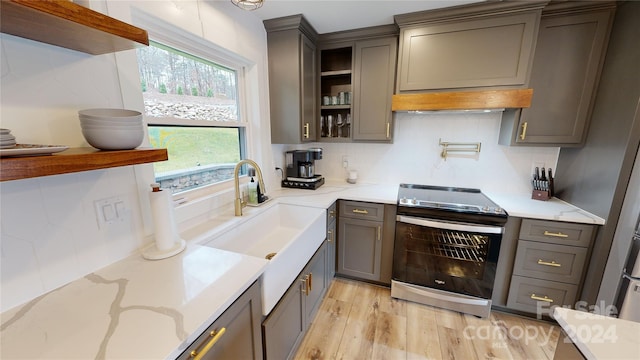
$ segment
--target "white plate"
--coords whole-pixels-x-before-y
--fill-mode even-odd
[[[12,148],[6,149],[0,149],[0,157],[16,156],[35,155],[43,155],[50,154],[63,151],[69,148],[68,146],[60,145],[49,145],[27,144],[16,144],[16,146]]]

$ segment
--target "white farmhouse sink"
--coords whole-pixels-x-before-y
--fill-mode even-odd
[[[325,209],[277,203],[247,221],[220,235],[205,241],[203,245],[257,257],[264,258],[275,253],[262,276],[262,297],[263,315],[267,316],[324,240],[326,236],[326,220]]]

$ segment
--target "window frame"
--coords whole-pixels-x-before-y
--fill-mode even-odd
[[[131,14],[148,32],[150,41],[175,49],[181,52],[213,62],[219,65],[236,71],[237,78],[238,114],[239,122],[233,122],[184,119],[165,117],[151,117],[143,116],[145,124],[162,125],[225,127],[238,128],[241,134],[240,145],[241,159],[251,158],[253,153],[251,138],[252,129],[247,96],[247,90],[249,86],[247,73],[249,68],[254,65],[251,61],[195,34],[190,33],[166,22],[140,11],[135,11]],[[233,178],[216,183],[205,185],[201,187],[187,190],[172,195],[174,199],[187,202],[226,192],[233,191],[234,185]],[[241,172],[242,182],[246,181],[246,171]],[[155,182],[155,171],[151,169],[152,175]]]

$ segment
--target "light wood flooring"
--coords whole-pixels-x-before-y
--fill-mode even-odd
[[[488,319],[480,319],[474,316],[391,298],[390,289],[347,279],[335,278],[294,358],[296,359],[463,359],[552,359],[561,328],[550,323],[494,311]]]

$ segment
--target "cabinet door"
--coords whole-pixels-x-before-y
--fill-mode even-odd
[[[428,90],[493,86],[504,86],[523,87],[526,83],[530,67],[531,55],[535,42],[536,32],[540,11],[533,11],[521,14],[492,16],[487,18],[440,24],[431,24],[401,30],[401,44],[398,73],[398,91]]]
[[[278,304],[263,323],[263,331],[265,359],[270,360],[278,360],[287,359],[293,356],[294,350],[301,340],[304,334],[305,328],[303,293],[302,295],[303,282],[296,280],[293,284],[281,299]],[[242,357],[234,356],[229,359],[241,358]]]
[[[355,47],[355,59],[353,93],[353,140],[391,141],[392,123],[391,101],[394,89],[397,46],[397,37],[390,37],[365,41],[357,41]]]
[[[212,340],[211,333],[217,334],[223,327],[225,331],[209,351],[204,355],[203,359],[248,359],[259,360],[263,358],[260,324],[262,309],[260,283],[258,281],[242,295],[178,358],[183,359],[190,359],[192,351],[200,352]]]
[[[541,20],[540,27],[531,76],[530,86],[534,90],[531,107],[522,110],[517,127],[512,129],[512,135],[516,144],[579,145],[583,143],[593,106],[593,101],[603,63],[612,18],[614,10],[606,10],[598,12],[546,17]]]
[[[327,285],[333,279],[335,275],[336,265],[336,248],[337,230],[336,221],[334,217],[333,221],[328,223],[327,232]]]
[[[302,89],[301,98],[301,124],[302,128],[301,139],[302,142],[312,142],[316,140],[316,130],[317,126],[316,115],[316,106],[317,102],[316,89],[317,70],[316,61],[316,47],[314,43],[305,36],[301,34],[300,38],[301,56],[301,69],[300,78],[302,82],[301,89]]]
[[[272,142],[280,144],[292,144],[315,140],[316,82],[316,69],[315,46],[306,36],[296,29],[291,30],[268,32],[267,37],[269,76],[271,135]]]
[[[321,303],[327,287],[327,278],[326,274],[327,266],[327,246],[325,242],[323,244],[312,258],[303,272],[304,277],[309,277],[307,290],[304,298],[305,304],[305,324],[307,328],[309,326]]]
[[[381,240],[383,223],[378,221],[372,221],[340,217],[339,222],[338,265],[337,272],[340,274],[367,280],[380,281],[380,273],[382,242]]]

